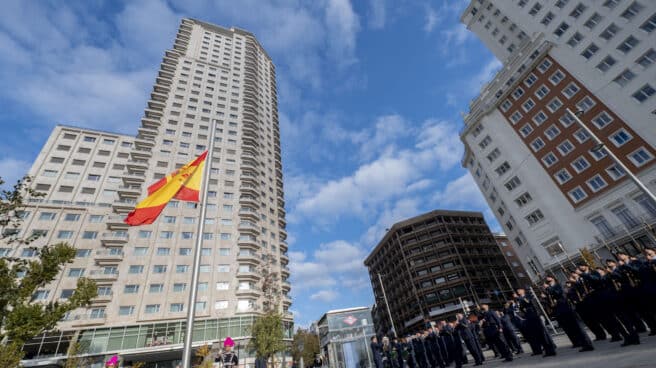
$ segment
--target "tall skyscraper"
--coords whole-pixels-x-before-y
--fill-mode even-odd
[[[519,286],[481,212],[435,210],[394,224],[363,262],[368,269],[376,305],[373,311],[378,333],[388,333],[392,328],[390,317],[397,334],[402,335],[423,329],[428,320],[434,321],[454,315],[472,306],[487,303],[500,308],[510,295],[510,289]]]
[[[633,254],[655,241],[656,206],[607,155],[609,149],[652,191],[656,190],[656,96],[656,2],[641,0],[560,0],[556,1],[532,0],[495,1],[477,0],[471,2],[460,19],[503,63],[503,67],[471,103],[461,136],[466,149],[462,164],[470,171],[533,280],[546,271],[554,271],[560,276],[585,247],[600,259],[609,256],[611,251],[620,247]],[[580,118],[607,147],[599,150],[586,132],[565,109],[580,112]]]
[[[99,294],[90,308],[72,313],[58,326],[60,331],[32,341],[25,346],[28,360],[50,360],[65,355],[72,340],[80,342],[84,353],[99,361],[109,354],[120,353],[124,360],[180,360],[186,311],[196,307],[195,345],[216,342],[229,335],[237,340],[242,358],[249,356],[243,341],[249,336],[248,328],[257,315],[268,309],[281,311],[290,335],[292,318],[287,309],[291,306],[279,127],[274,64],[252,33],[234,28],[228,29],[191,19],[182,19],[172,50],[166,51],[136,137],[64,126],[56,126],[29,172],[35,178],[34,187],[46,197],[29,201],[22,230],[25,236],[37,231],[44,235],[34,246],[64,241],[77,248],[77,256],[57,280],[35,293],[35,300],[49,301],[69,298],[79,276],[90,277],[98,283]],[[123,221],[125,216],[146,193],[147,187],[208,149],[211,126],[216,126],[215,148],[211,153],[208,195],[208,211],[203,235],[195,233],[200,214],[196,203],[171,201],[154,224],[130,228]],[[195,238],[203,237],[197,302],[194,306],[187,305]],[[1,246],[2,255],[29,257],[34,254],[30,249]]]

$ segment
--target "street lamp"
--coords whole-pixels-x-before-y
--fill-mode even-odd
[[[573,116],[579,125],[585,130],[587,134],[591,136],[596,145],[591,149],[594,151],[598,151],[605,148],[606,153],[610,156],[613,161],[623,170],[624,170],[634,183],[651,199],[654,204],[656,204],[656,195],[649,190],[639,179],[636,175],[634,175],[622,161],[609,149],[605,145],[592,131],[592,130],[583,123],[579,117],[579,116],[585,112],[583,110],[579,110],[574,114],[568,107],[566,110],[569,114]]]
[[[391,325],[394,335],[395,338],[397,338],[397,334],[392,317],[389,306],[384,287],[382,280],[381,274],[377,273],[381,287],[383,295],[383,296],[386,306]]]

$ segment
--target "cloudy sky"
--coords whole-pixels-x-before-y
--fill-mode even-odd
[[[436,208],[481,210],[491,222],[493,218],[470,176],[459,166],[463,150],[458,137],[462,113],[483,84],[501,65],[458,21],[467,0],[327,0],[305,1],[288,0],[192,1],[181,0],[107,1],[36,1],[4,0],[0,20],[0,176],[13,180],[27,171],[54,125],[59,123],[135,134],[165,48],[170,48],[181,17],[191,17],[229,27],[236,26],[254,32],[277,66],[284,173],[294,305],[297,324],[306,325],[330,309],[374,304],[371,285],[362,261],[392,223]]]

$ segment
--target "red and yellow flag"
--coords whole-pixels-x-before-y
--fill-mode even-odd
[[[194,160],[148,187],[148,196],[136,206],[134,210],[130,212],[124,221],[128,224],[132,226],[147,224],[152,224],[157,218],[169,201],[174,198],[184,201],[198,202],[201,182],[207,151],[205,151]]]

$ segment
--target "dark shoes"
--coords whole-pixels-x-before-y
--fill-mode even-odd
[[[594,349],[594,347],[592,346],[587,346],[582,348],[578,351],[581,352],[593,351]]]

